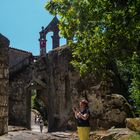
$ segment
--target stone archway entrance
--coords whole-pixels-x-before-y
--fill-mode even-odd
[[[39,79],[35,78],[34,77],[26,88],[30,96],[28,99],[28,106],[27,104],[28,108],[27,112],[28,116],[27,114],[28,128],[30,128],[31,130],[32,126],[31,128],[32,123],[30,123],[34,120],[31,120],[35,118],[31,118],[34,116],[31,115],[32,111],[30,110],[32,109],[31,105],[32,107],[31,100],[33,90],[37,93],[35,93],[37,97],[37,98],[41,100],[46,107],[48,106],[46,94],[45,94],[47,86],[44,82]],[[40,108],[40,112],[41,114],[41,110]]]

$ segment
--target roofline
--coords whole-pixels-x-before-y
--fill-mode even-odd
[[[32,53],[27,51],[15,48],[11,47],[8,48],[14,50],[19,51],[25,53],[27,53],[32,55]]]

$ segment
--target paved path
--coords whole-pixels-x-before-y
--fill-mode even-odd
[[[27,130],[26,128],[22,127],[13,126],[9,126],[8,130],[9,130],[8,134],[6,134],[2,136],[0,136],[0,140],[77,140],[76,135],[74,133],[70,132],[61,132],[47,133],[47,129],[48,128],[44,127],[42,133],[40,131],[40,127],[38,123],[35,124],[34,118],[35,116],[32,112],[31,115],[31,130]]]
[[[35,115],[32,111],[31,113],[31,131],[36,132],[40,132],[40,129],[39,122],[36,122],[35,124]],[[44,126],[43,129],[42,133],[43,131],[45,134],[48,130],[46,129],[48,128]]]
[[[75,134],[71,132],[58,132],[48,133],[44,132],[42,133],[33,131],[25,130],[20,130],[16,131],[8,132],[8,134],[1,136],[0,135],[0,140],[78,140],[76,134]]]

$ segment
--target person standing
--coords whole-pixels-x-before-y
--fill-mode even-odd
[[[42,134],[44,123],[41,117],[39,123],[40,127],[40,131]]]
[[[36,112],[34,117],[35,125],[37,122],[37,117]]]
[[[80,104],[80,110],[79,110],[75,107],[73,108],[73,112],[74,112],[77,123],[78,136],[80,140],[89,140],[90,130],[90,126],[89,121],[90,113],[88,105],[88,101],[84,99],[82,101],[81,99],[79,106]]]

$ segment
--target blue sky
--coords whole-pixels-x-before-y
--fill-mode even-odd
[[[0,0],[0,33],[6,36],[10,41],[10,46],[16,48],[28,51],[33,53],[33,55],[39,55],[39,40],[38,42],[39,36],[39,31],[41,31],[41,27],[43,26],[46,27],[53,18],[53,16],[48,13],[49,12],[45,10],[44,6],[47,0]],[[52,48],[52,41],[50,35],[51,37],[52,33],[49,33],[47,36],[47,51],[51,50]],[[61,45],[65,44],[65,40],[63,39],[61,39],[60,43]]]

